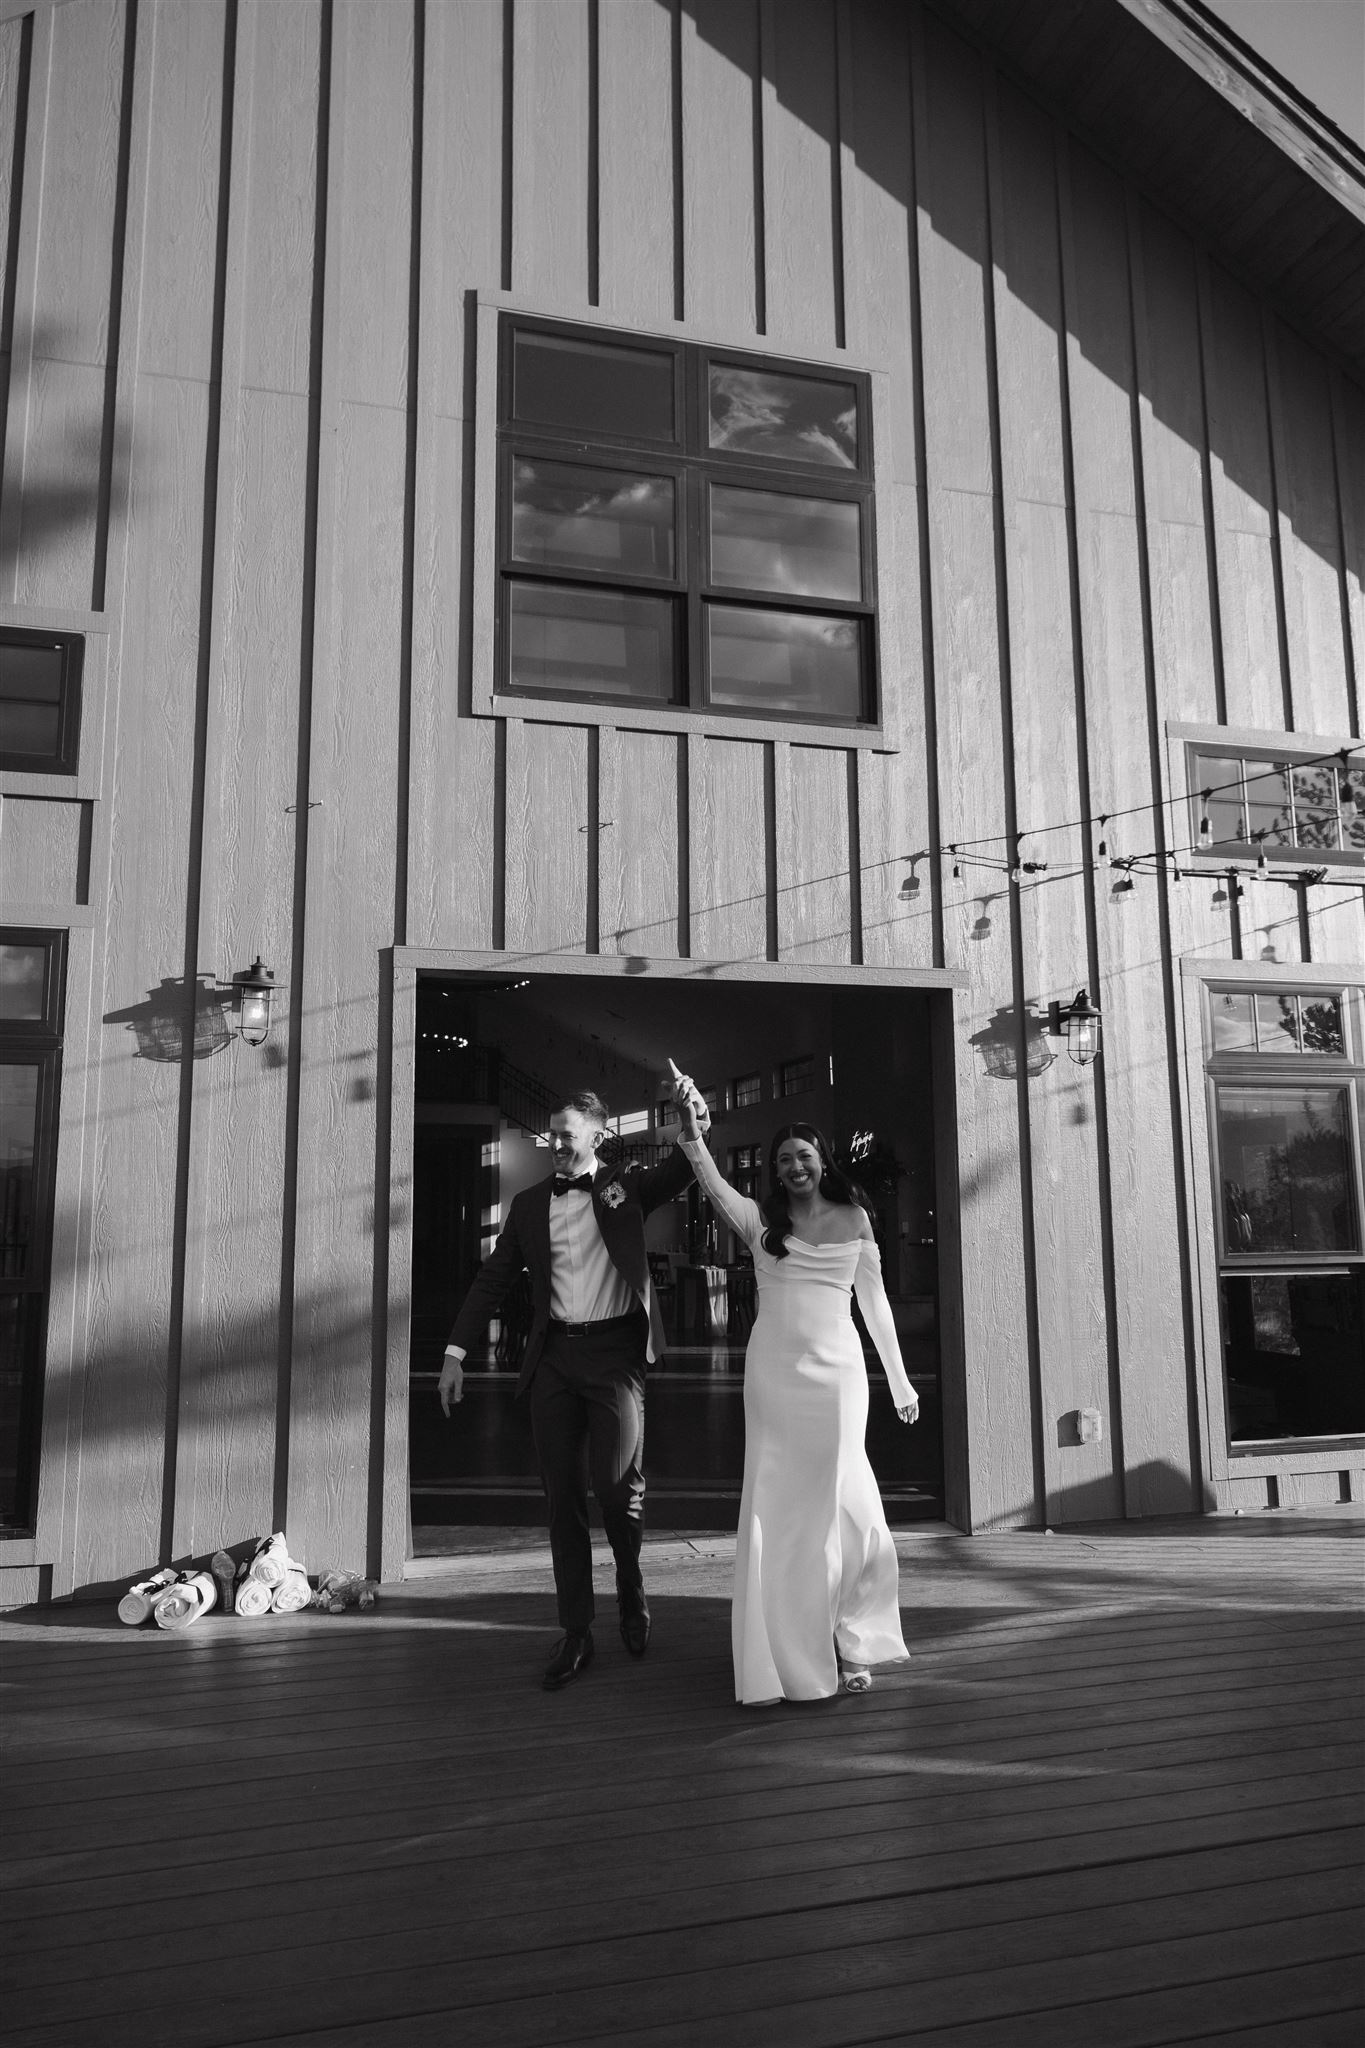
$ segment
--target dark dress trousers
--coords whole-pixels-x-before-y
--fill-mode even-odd
[[[645,1485],[643,1474],[644,1396],[648,1341],[657,1358],[664,1348],[661,1320],[650,1287],[644,1221],[652,1210],[680,1193],[692,1179],[690,1163],[680,1150],[655,1168],[598,1169],[592,1189],[593,1213],[607,1253],[640,1305],[632,1316],[566,1329],[551,1322],[550,1178],[514,1196],[503,1230],[456,1317],[448,1343],[470,1352],[523,1270],[531,1275],[532,1321],[516,1392],[529,1391],[532,1428],[549,1510],[550,1538],[561,1628],[586,1633],[594,1614],[587,1493],[590,1478],[616,1562],[618,1591],[626,1605],[641,1598],[640,1556]]]

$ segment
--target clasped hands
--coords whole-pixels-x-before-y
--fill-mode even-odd
[[[680,1114],[682,1138],[690,1143],[699,1140],[709,1128],[711,1119],[709,1108],[691,1076],[682,1073],[670,1058],[669,1063],[674,1083],[674,1100]]]

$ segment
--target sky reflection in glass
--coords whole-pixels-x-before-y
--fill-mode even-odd
[[[674,575],[675,486],[672,478],[604,470],[541,459],[518,458],[514,465],[512,554],[516,560],[527,563],[648,576]]]
[[[709,646],[709,700],[713,705],[857,720],[863,715],[863,669],[860,625],[856,620],[813,616],[806,613],[712,605],[707,607]]]
[[[860,508],[855,502],[796,496],[713,484],[710,494],[711,579],[714,584],[858,602],[861,596]]]
[[[717,450],[855,470],[859,461],[856,391],[854,385],[717,363],[709,365],[709,446]]]

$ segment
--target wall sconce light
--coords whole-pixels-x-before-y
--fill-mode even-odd
[[[231,985],[237,999],[237,1030],[243,1042],[252,1046],[260,1046],[267,1039],[270,1027],[272,1002],[275,986],[273,971],[266,967],[258,954],[250,969],[234,976]]]
[[[1071,1005],[1064,1006],[1057,1002],[1049,1003],[1047,1032],[1053,1036],[1065,1036],[1069,1056],[1077,1065],[1086,1066],[1094,1061],[1098,1054],[1101,1026],[1101,1014],[1097,1006],[1092,1004],[1086,990],[1082,987]]]

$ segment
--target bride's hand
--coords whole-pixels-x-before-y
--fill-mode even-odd
[[[919,1419],[920,1407],[917,1395],[908,1405],[897,1409],[898,1418],[903,1424],[912,1425]]]
[[[700,1139],[710,1120],[704,1101],[691,1077],[681,1072],[670,1059],[670,1065],[674,1078],[674,1099],[679,1111],[681,1123],[681,1136],[685,1141],[694,1142]]]

